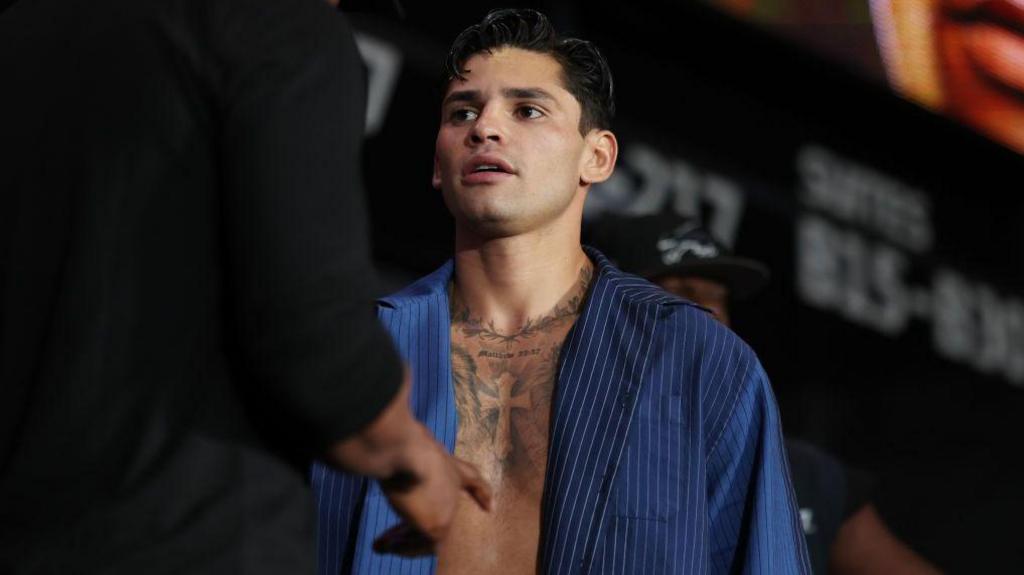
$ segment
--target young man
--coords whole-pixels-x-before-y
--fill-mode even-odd
[[[589,42],[559,38],[542,15],[529,9],[493,12],[457,37],[448,59],[449,82],[443,101],[433,177],[456,221],[455,257],[447,265],[379,304],[379,314],[414,371],[413,410],[457,456],[478,465],[495,490],[491,513],[476,509],[468,498],[458,510],[447,543],[436,549],[437,559],[412,560],[374,554],[371,549],[406,554],[420,552],[414,532],[401,526],[380,536],[396,519],[374,484],[316,467],[312,478],[320,496],[320,573],[432,573],[626,573],[804,573],[808,571],[796,508],[784,460],[777,413],[764,372],[749,348],[702,310],[612,267],[600,253],[580,246],[582,208],[589,187],[612,175],[618,149],[609,127],[613,109],[611,76],[603,57]]]
[[[787,439],[785,443],[813,572],[821,574],[842,575],[877,573],[904,575],[936,575],[939,571],[905,544],[889,530],[870,499],[870,481],[862,472],[846,467],[837,459],[819,448],[799,440]],[[672,293],[705,307],[724,325],[731,326],[730,301],[754,295],[768,283],[769,269],[757,261],[737,256],[696,222],[673,214],[657,214],[632,217],[613,216],[603,218],[590,228],[590,240],[624,270],[642,275]]]

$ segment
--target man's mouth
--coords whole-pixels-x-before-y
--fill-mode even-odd
[[[507,173],[500,166],[491,164],[482,164],[475,167],[472,171],[472,173],[489,172],[494,172]]]
[[[492,154],[480,154],[469,159],[464,166],[463,171],[463,175],[467,175],[471,173],[486,172],[498,172],[511,174],[515,172],[510,163],[500,156]]]
[[[501,181],[505,178],[514,175],[515,171],[509,163],[502,158],[493,156],[481,156],[470,160],[465,166],[462,173],[462,179],[465,184],[483,184]]]
[[[1017,34],[1024,35],[1024,0],[944,0],[944,9],[955,20],[963,24],[980,23],[988,23],[1004,27]]]
[[[945,6],[952,19],[960,25],[964,49],[969,62],[979,73],[1004,90],[1008,90],[1020,97],[1024,97],[1024,0],[983,0],[975,2],[968,0],[947,0]]]

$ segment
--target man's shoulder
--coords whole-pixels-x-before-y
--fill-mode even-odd
[[[719,359],[731,362],[757,362],[756,354],[746,342],[728,327],[716,319],[711,311],[687,300],[680,298],[674,298],[678,300],[677,305],[666,306],[663,318],[666,333],[665,337],[673,338],[676,344],[684,348],[689,358]]]
[[[665,308],[660,338],[664,352],[675,368],[673,372],[681,379],[677,384],[691,390],[702,406],[704,429],[710,444],[714,444],[731,417],[738,410],[744,412],[763,404],[771,394],[767,377],[756,354],[748,344],[705,309],[694,305],[678,305]]]
[[[691,364],[695,359],[725,357],[729,362],[757,360],[755,354],[743,340],[714,317],[711,311],[691,301],[671,293],[644,278],[617,269],[595,250],[590,250],[589,254],[597,260],[600,276],[590,297],[600,300],[596,305],[602,313],[623,320],[631,316],[625,309],[641,307],[645,311],[633,320],[646,322],[653,316],[655,323],[647,328],[654,330],[680,360]]]
[[[449,260],[436,270],[416,280],[395,292],[376,301],[378,310],[385,309],[395,309],[418,303],[434,301],[436,303],[437,297],[446,294],[447,287],[451,279],[454,268],[453,262]]]

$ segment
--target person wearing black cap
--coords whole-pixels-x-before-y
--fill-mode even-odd
[[[706,308],[724,325],[731,326],[730,301],[753,297],[769,283],[769,269],[763,263],[736,255],[695,220],[667,212],[640,216],[607,215],[592,223],[588,230],[589,241],[625,271],[642,276],[672,293]],[[875,574],[928,575],[938,573],[937,569],[903,543],[887,528],[869,497],[871,480],[864,472],[847,467],[832,455],[809,443],[787,437],[786,449],[813,571],[835,575]]]
[[[435,540],[444,534],[464,486],[482,494],[473,472],[450,457],[408,410],[409,381],[398,356],[371,309],[375,292],[359,166],[365,107],[363,69],[347,20],[321,0],[22,0],[0,12],[0,156],[4,161],[0,176],[0,573],[196,574],[201,573],[312,573],[315,559],[313,504],[306,475],[311,458],[383,479],[384,494],[405,517]]]
[[[670,292],[695,302],[710,310],[724,325],[730,325],[728,302],[730,298],[744,298],[754,295],[767,285],[769,278],[769,268],[757,261],[737,256],[696,222],[670,213],[641,216],[607,215],[588,228],[589,241],[608,255],[621,269],[648,279]]]

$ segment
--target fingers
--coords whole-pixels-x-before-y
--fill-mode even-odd
[[[478,470],[475,466],[461,459],[453,458],[455,466],[461,481],[463,488],[480,507],[486,511],[491,511],[492,493],[489,485],[484,479]]]
[[[443,543],[455,518],[462,494],[467,494],[479,508],[489,512],[492,506],[492,492],[476,466],[451,456],[424,428],[418,442],[410,446],[401,472],[380,482],[380,486],[394,509],[402,519],[402,523],[390,529],[375,540],[374,551],[411,557],[435,553],[438,545]]]

